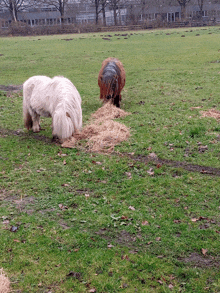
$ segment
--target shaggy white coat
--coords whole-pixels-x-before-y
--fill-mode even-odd
[[[52,117],[52,133],[54,137],[58,137],[62,142],[72,136],[74,132],[82,127],[82,119],[81,98],[79,93],[76,88],[70,80],[61,76],[56,76],[52,79],[45,76],[33,76],[26,81],[23,85],[23,117],[25,126],[28,130],[32,128],[33,132],[40,132],[40,116],[48,117]]]

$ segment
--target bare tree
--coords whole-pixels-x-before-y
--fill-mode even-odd
[[[148,5],[147,0],[142,0],[140,1],[141,9],[141,13],[143,18],[146,18],[146,14],[148,7]]]
[[[101,11],[100,7],[101,1],[102,0],[90,0],[90,2],[93,6],[94,4],[95,10],[95,19],[96,25],[98,24],[99,20],[99,15]]]
[[[136,0],[135,2],[128,4],[127,3],[128,8],[129,16],[128,14],[129,20],[129,22],[133,24],[138,24],[139,19],[140,20],[142,21],[146,20],[146,14],[149,6],[148,3],[150,1],[144,0]]]
[[[96,26],[99,22],[99,15],[102,11],[103,19],[103,24],[106,25],[106,21],[105,10],[108,3],[108,0],[90,0],[90,1],[95,8],[95,12]]]
[[[33,0],[0,0],[0,7],[1,9],[4,8],[9,10],[11,17],[12,21],[17,22],[18,20],[18,12],[26,10],[37,5],[37,1]]]
[[[204,0],[196,0],[198,1],[199,11],[199,18],[202,19],[202,15],[203,11]]]
[[[189,0],[177,0],[177,1],[181,7],[181,18],[184,20],[186,17],[186,5],[191,1]]]
[[[68,2],[68,0],[44,0],[42,1],[41,2],[41,3],[47,6],[51,7],[55,7],[57,11],[61,12],[60,13],[61,19],[61,24],[64,24],[64,18],[65,12],[65,8]]]
[[[103,17],[103,25],[106,26],[106,19],[105,10],[108,3],[108,0],[100,0],[101,2],[101,9]]]
[[[98,24],[99,18],[100,9],[99,11],[100,0],[94,0],[95,8],[96,20],[96,24]]]
[[[109,0],[109,3],[110,7],[113,11],[114,20],[114,24],[117,26],[118,25],[117,16],[117,11],[119,8],[120,0]]]

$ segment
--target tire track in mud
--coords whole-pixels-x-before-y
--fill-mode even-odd
[[[10,85],[6,86],[4,85],[0,85],[0,91],[11,92],[17,92],[22,91],[23,87],[23,85]]]
[[[157,157],[153,157],[141,155],[134,155],[127,153],[113,153],[111,154],[116,154],[118,156],[130,158],[131,160],[144,163],[146,164],[150,163],[154,163],[156,165],[158,164],[176,168],[182,168],[190,172],[195,172],[207,175],[220,177],[220,168],[218,168],[207,166],[203,166],[195,164],[191,164],[186,162],[177,161],[173,160],[163,159]],[[0,137],[9,136],[7,135],[16,136],[27,138],[30,138],[29,134],[24,132],[21,128],[21,130],[12,130],[4,129],[0,128]],[[60,145],[55,142],[53,142],[51,138],[44,136],[45,135],[33,134],[31,138],[40,141],[44,141],[46,143],[50,145]]]
[[[164,165],[176,168],[182,168],[190,172],[195,172],[200,173],[206,175],[211,175],[220,177],[220,168],[218,168],[207,166],[203,166],[194,164],[190,164],[190,163],[172,160],[158,158],[158,157],[153,158],[148,156],[140,155],[132,155],[128,153],[123,153],[122,156],[124,157],[128,157],[133,160],[136,161],[141,162],[146,164],[150,163],[154,163],[155,165],[160,164],[160,165]]]

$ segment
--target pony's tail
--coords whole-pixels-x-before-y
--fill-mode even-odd
[[[34,87],[33,83],[30,87],[29,82],[29,80],[23,84],[23,115],[24,125],[28,130],[32,128],[33,124],[33,121],[28,109],[28,105],[30,104],[30,99],[32,92],[34,88]]]
[[[33,123],[32,117],[31,116],[28,110],[25,99],[24,98],[23,105],[23,115],[24,125],[28,130],[32,129]]]

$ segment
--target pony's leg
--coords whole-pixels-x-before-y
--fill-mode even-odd
[[[28,111],[25,111],[24,116],[24,124],[27,129],[28,130],[32,129],[33,123],[33,121],[31,116]]]
[[[32,116],[33,124],[32,128],[33,132],[39,132],[41,128],[40,125],[40,115],[38,115],[35,111]]]
[[[116,95],[114,99],[114,100],[113,104],[117,107],[120,108],[120,102],[121,98],[120,95]]]

